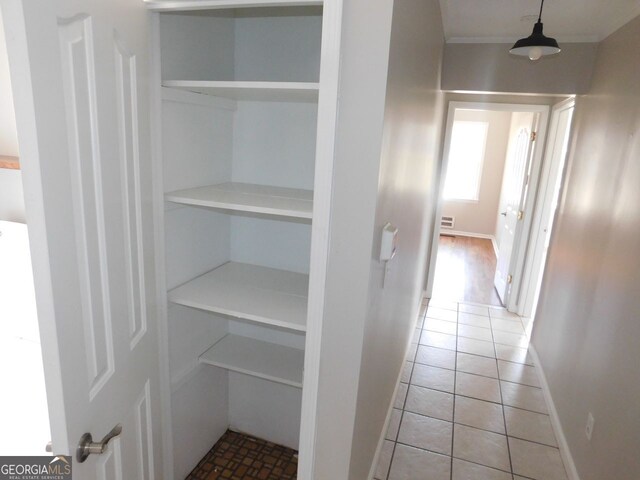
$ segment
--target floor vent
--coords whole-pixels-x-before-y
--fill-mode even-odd
[[[442,216],[441,219],[441,228],[453,229],[455,224],[455,217],[449,216]]]

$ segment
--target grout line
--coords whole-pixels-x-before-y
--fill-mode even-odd
[[[458,350],[457,350],[459,327],[458,319],[459,315],[459,303],[457,303],[456,316],[456,347],[454,365],[454,371],[453,394],[452,420],[451,435],[451,452],[450,475],[450,480],[453,480],[453,462],[455,430],[455,412],[456,396],[455,396],[457,380],[457,358]]]
[[[497,351],[495,348],[495,340],[494,343],[494,350],[496,354],[496,367],[498,374],[498,380],[501,404],[501,408],[503,416],[505,435],[507,446],[507,450],[512,478],[514,474],[513,469],[513,464],[512,457],[510,449],[506,417],[504,409],[504,401],[502,393],[502,385],[500,379],[501,378],[498,360],[497,355]],[[490,320],[491,326],[493,327],[491,318]],[[492,337],[493,335],[493,328],[492,330]]]
[[[411,381],[414,369],[415,369],[415,359],[417,354],[417,350],[423,333],[423,329],[421,328],[417,343],[416,352],[414,356],[414,361],[411,362],[412,366],[407,385],[407,391],[403,400],[401,410],[399,423],[398,430],[395,436],[396,439],[393,443],[393,447],[389,464],[384,480],[388,480],[391,470],[395,455],[396,447],[398,443],[397,440],[399,436],[400,431],[404,417],[406,403],[409,391],[409,387],[411,386]],[[424,319],[427,317],[423,317],[422,321],[422,325],[424,325]],[[428,308],[428,301],[425,312],[425,315]],[[386,437],[386,431],[385,434]]]
[[[397,444],[408,447],[438,455],[451,458],[451,463],[455,459],[461,460],[465,462],[484,467],[501,472],[507,473],[511,474],[512,472],[481,463],[471,460],[464,458],[451,455],[447,455],[440,452],[419,447],[402,442],[396,442]],[[527,476],[523,478],[528,478]]]

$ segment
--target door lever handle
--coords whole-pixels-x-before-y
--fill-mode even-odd
[[[87,459],[90,454],[102,454],[106,449],[107,445],[111,439],[119,435],[122,431],[122,426],[118,424],[99,442],[94,442],[91,433],[84,433],[80,440],[76,452],[76,459],[79,463],[83,463]]]
[[[502,212],[499,214],[506,217],[507,216],[507,212]]]

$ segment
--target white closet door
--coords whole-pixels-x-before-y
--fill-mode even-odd
[[[163,477],[161,465],[158,348],[155,313],[149,99],[148,16],[143,2],[124,0],[8,0],[2,4],[7,31],[25,183],[38,308],[54,454],[74,454],[81,436],[89,431],[97,442],[116,425],[121,425],[122,433],[110,441],[103,454],[91,454],[83,464],[74,459],[73,477],[85,479],[150,479]]]

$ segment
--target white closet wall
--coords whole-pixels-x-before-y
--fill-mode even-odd
[[[165,202],[165,235],[175,478],[183,478],[228,427],[298,449],[310,255],[318,102],[322,7],[242,8],[238,9],[163,13],[159,16],[162,83],[162,137]]]

